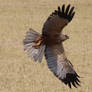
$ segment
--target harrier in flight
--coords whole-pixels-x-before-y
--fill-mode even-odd
[[[68,39],[70,38],[66,35],[62,34],[62,31],[65,26],[72,20],[75,14],[74,9],[74,7],[71,7],[70,9],[70,3],[65,9],[65,5],[63,3],[62,7],[58,7],[58,9],[51,13],[51,14],[46,21],[43,26],[42,30],[42,34],[40,34],[34,30],[33,29],[29,29],[29,30],[26,34],[26,36],[24,40],[23,39],[24,47],[24,51],[25,49],[28,53],[28,56],[32,58],[33,58],[34,61],[38,61],[41,62],[42,60],[43,55],[45,55],[46,60],[47,62],[48,68],[52,71],[55,76],[65,84],[69,86],[70,89],[72,85],[77,88],[77,86],[80,86],[80,83],[79,76],[74,69],[73,65],[72,64],[67,58],[65,54],[64,48],[63,46],[63,42]]]

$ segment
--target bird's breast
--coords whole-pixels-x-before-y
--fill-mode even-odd
[[[59,44],[61,41],[59,36],[55,35],[46,35],[48,36],[43,36],[44,42],[46,45],[52,45]]]

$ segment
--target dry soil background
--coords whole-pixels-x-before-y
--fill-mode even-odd
[[[92,0],[0,0],[0,92],[92,92]],[[37,63],[39,62],[34,63],[31,59],[27,57],[27,55],[23,50],[23,44],[22,42],[24,38],[26,31],[28,31],[30,27],[40,32],[41,32],[42,26],[45,21],[49,15],[52,11],[57,8],[58,5],[62,5],[63,3],[68,4],[74,5],[76,8],[75,7],[76,14],[74,18],[70,24],[64,29],[64,33],[68,34],[71,38],[65,42],[64,43],[66,53],[68,58],[70,59],[74,66],[76,70],[82,78],[80,78],[81,82],[82,82],[81,85],[82,86],[77,89],[76,88],[72,88],[71,90],[57,79],[49,70],[46,64],[45,58],[41,64]]]

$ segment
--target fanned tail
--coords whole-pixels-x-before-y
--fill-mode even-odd
[[[30,29],[26,34],[26,36],[23,42],[24,44],[24,51],[25,49],[28,53],[28,56],[32,58],[34,61],[38,61],[41,62],[42,60],[43,54],[44,56],[45,45],[44,45],[40,43],[39,45],[40,40],[38,40],[38,39],[42,36],[40,34],[32,29]],[[37,48],[35,47],[37,44],[38,47]],[[37,43],[37,39],[38,41]]]

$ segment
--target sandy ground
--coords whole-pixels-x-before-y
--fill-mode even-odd
[[[0,0],[0,92],[92,92],[92,0]],[[30,58],[29,59],[23,49],[23,44],[22,42],[25,36],[26,31],[28,31],[30,27],[40,32],[42,28],[43,24],[49,15],[52,11],[57,8],[58,5],[62,5],[63,3],[68,4],[74,5],[76,8],[75,7],[76,14],[72,22],[64,29],[64,33],[68,34],[71,38],[65,42],[64,43],[65,49],[67,56],[73,64],[75,68],[78,73],[82,78],[80,78],[81,82],[82,82],[81,85],[82,86],[77,89],[76,88],[72,88],[71,90],[57,79],[49,70],[46,64],[46,62],[44,58],[43,61],[40,65],[38,62],[34,63]]]

